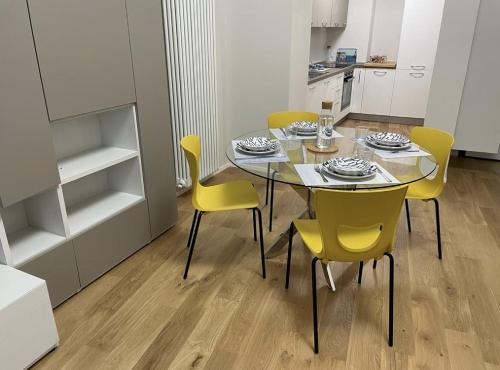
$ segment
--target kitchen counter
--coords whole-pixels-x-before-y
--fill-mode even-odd
[[[337,68],[331,68],[326,72],[310,78],[308,80],[308,85],[309,85],[345,72],[354,70],[354,68],[367,68],[390,69],[396,69],[396,63],[389,63],[387,64],[381,63],[375,66],[374,63],[358,63],[347,67]]]

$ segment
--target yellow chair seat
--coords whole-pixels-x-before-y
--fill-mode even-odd
[[[381,224],[377,224],[367,227],[354,227],[342,225],[338,226],[337,238],[341,247],[350,252],[357,253],[365,252],[373,248],[379,241],[382,233],[381,230]]]
[[[428,180],[424,179],[414,183],[410,184],[406,197],[406,198],[411,199],[415,199],[424,200],[438,197],[441,189],[440,187],[436,187],[436,184]]]
[[[221,184],[199,188],[199,196],[196,197],[196,202],[195,206],[198,210],[208,212],[233,210],[238,209],[249,209],[257,207],[259,204],[259,198],[257,192],[253,186],[249,181],[234,181]]]
[[[320,227],[319,222],[315,219],[311,220],[301,219],[294,220],[294,224],[298,232],[301,236],[305,244],[308,248],[315,256],[320,257],[322,253],[323,247],[323,243],[321,238]]]

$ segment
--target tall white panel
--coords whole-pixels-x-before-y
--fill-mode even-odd
[[[172,120],[176,175],[178,185],[190,185],[189,171],[180,143],[182,137],[192,134],[200,136],[202,145],[201,178],[205,178],[215,172],[218,168],[218,145],[216,87],[215,52],[214,0],[188,0],[184,1],[164,0],[164,11],[167,59],[170,89],[171,116]]]

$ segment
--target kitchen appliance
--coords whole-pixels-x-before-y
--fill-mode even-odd
[[[344,73],[344,75],[343,86],[341,104],[341,111],[342,111],[349,107],[351,102],[352,89],[353,81],[353,71],[348,71]]]
[[[337,51],[336,62],[336,66],[337,68],[350,66],[356,64],[357,53],[357,49],[353,48],[338,48]]]

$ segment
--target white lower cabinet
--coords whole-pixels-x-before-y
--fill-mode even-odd
[[[329,101],[333,102],[333,113],[335,121],[337,121],[341,118],[340,113],[342,96],[343,82],[343,73],[330,78],[316,82],[307,86],[306,110],[310,112],[314,112],[320,114],[322,109],[322,101]]]
[[[319,114],[321,111],[321,104],[323,97],[326,91],[324,90],[325,84],[321,81],[307,86],[307,93],[306,108],[308,112],[314,112]]]
[[[432,74],[432,70],[424,70],[420,71],[410,70],[397,70],[395,80],[390,115],[393,116],[403,117],[424,118],[425,116],[431,81]]]
[[[395,75],[395,71],[388,69],[370,69],[365,71],[365,82],[363,90],[363,96],[362,100],[361,113],[377,115],[390,115],[391,104]]]
[[[355,113],[360,113],[361,109],[363,94],[364,85],[365,79],[365,69],[359,68],[354,69],[354,76],[352,90],[350,109],[350,112]]]

